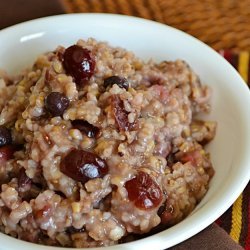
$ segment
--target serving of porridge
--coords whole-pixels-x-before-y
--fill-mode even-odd
[[[23,240],[46,245],[73,247],[84,247],[107,246],[134,240],[167,228],[184,219],[195,207],[207,192],[214,171],[209,156],[204,147],[208,143],[214,138],[216,130],[216,122],[197,119],[198,115],[210,111],[211,88],[203,84],[187,63],[181,60],[157,62],[151,60],[144,62],[126,49],[110,47],[107,43],[90,39],[82,40],[67,48],[60,46],[53,51],[39,56],[32,67],[13,77],[9,76],[4,72],[0,73],[0,231],[4,233]]]

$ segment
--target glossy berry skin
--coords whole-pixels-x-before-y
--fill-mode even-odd
[[[63,115],[64,111],[68,108],[69,104],[69,101],[67,97],[63,94],[59,92],[52,92],[46,97],[45,101],[45,105],[46,109],[50,112],[52,116],[59,116]]]
[[[108,166],[105,161],[95,154],[87,151],[75,149],[74,149],[68,153],[62,160],[60,166],[60,170],[66,175],[71,178],[84,184],[85,183],[89,180],[92,179],[97,178],[101,178],[107,174],[108,172]]]
[[[70,123],[72,123],[73,128],[80,130],[80,131],[90,138],[94,138],[98,137],[98,136],[100,133],[100,129],[97,127],[96,127],[84,120],[74,120]]]
[[[81,85],[83,84],[90,79],[90,78],[94,73],[95,65],[95,61],[91,54],[91,52],[87,49],[77,45],[72,45],[65,50],[63,57],[63,65],[66,72],[68,74],[72,76],[76,83],[76,84]]]
[[[111,87],[115,84],[117,84],[120,88],[124,88],[124,89],[128,90],[129,86],[129,84],[126,78],[117,76],[113,76],[106,78],[104,81],[104,86],[105,88],[110,87]]]
[[[10,145],[12,142],[12,138],[10,130],[8,129],[4,126],[0,126],[0,147],[6,145]]]
[[[163,195],[161,190],[159,186],[150,176],[150,175],[144,172],[140,171],[134,178],[130,180],[125,183],[125,187],[128,193],[128,197],[131,202],[133,202],[136,207],[142,210],[148,210],[153,209],[157,207],[161,204]]]

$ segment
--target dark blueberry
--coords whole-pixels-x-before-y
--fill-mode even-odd
[[[157,207],[161,204],[162,200],[163,197],[162,192],[159,186],[150,176],[150,175],[144,172],[140,171],[134,178],[130,180],[125,183],[125,187],[128,193],[128,197],[131,202],[133,202],[136,207],[140,209],[145,210],[152,209]]]
[[[83,84],[90,79],[90,78],[94,73],[95,65],[95,61],[93,57],[91,56],[91,52],[87,49],[77,45],[75,45],[68,47],[65,51],[63,57],[63,65],[67,74],[71,75],[74,79],[77,84],[81,85]]]
[[[100,129],[97,127],[96,127],[84,120],[75,120],[73,121],[72,122],[72,126],[77,129],[81,131],[83,133],[90,138],[93,138],[98,137],[99,133],[100,133]]]
[[[83,183],[83,184],[87,182],[88,180],[96,178],[101,178],[108,173],[108,166],[104,160],[102,159],[97,155],[93,153],[82,150],[73,149],[73,150],[68,153],[62,160],[60,166],[60,170],[66,175],[75,180]]]
[[[61,93],[57,92],[51,92],[46,98],[45,102],[45,106],[48,111],[53,115],[51,116],[59,116],[63,115],[64,111],[68,108],[69,104],[69,102],[68,98]]]
[[[3,126],[0,126],[0,146],[8,145],[12,143],[12,139],[10,130]]]
[[[104,86],[105,88],[110,87],[112,87],[112,85],[117,84],[120,88],[124,88],[124,89],[128,90],[129,86],[129,84],[126,78],[118,76],[113,76],[106,78],[104,81]]]

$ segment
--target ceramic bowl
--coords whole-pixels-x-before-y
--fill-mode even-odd
[[[31,64],[40,53],[53,49],[58,45],[68,46],[74,43],[80,38],[93,37],[98,40],[106,41],[115,46],[120,46],[132,51],[138,56],[144,59],[152,58],[156,61],[182,59],[186,60],[200,77],[201,81],[211,86],[213,90],[212,107],[212,113],[205,118],[218,121],[218,128],[216,137],[208,147],[216,173],[211,182],[210,187],[205,197],[191,214],[181,222],[171,228],[149,237],[129,243],[104,248],[108,250],[121,249],[163,249],[179,243],[194,235],[209,225],[230,207],[243,190],[250,178],[250,152],[250,93],[248,87],[233,67],[216,52],[200,41],[176,29],[155,22],[128,16],[101,14],[71,14],[44,18],[22,23],[0,31],[0,67],[6,70],[11,74],[15,74]],[[15,239],[0,233],[1,250],[32,250],[59,249],[53,247],[41,246]]]

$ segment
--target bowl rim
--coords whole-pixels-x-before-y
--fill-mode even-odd
[[[217,195],[216,195],[211,199],[214,201],[218,200],[220,192],[224,194],[223,204],[217,202],[215,207],[212,201],[206,204],[206,211],[201,214],[202,208],[190,217],[170,228],[161,232],[145,238],[128,243],[119,244],[114,246],[106,247],[111,250],[120,249],[137,249],[142,246],[146,249],[161,249],[173,246],[180,243],[196,234],[211,224],[229,208],[241,193],[249,181],[250,177],[250,173],[245,166],[242,172],[233,180],[228,180]],[[42,24],[47,25],[51,22],[68,21],[73,19],[96,18],[100,18],[106,22],[116,19],[116,22],[121,23],[136,23],[143,26],[148,25],[153,26],[157,29],[162,30],[168,30],[178,34],[195,43],[211,53],[213,57],[220,61],[232,76],[238,85],[238,91],[242,92],[243,98],[246,102],[246,106],[250,107],[250,91],[243,80],[235,69],[220,55],[206,44],[186,33],[177,29],[164,24],[142,18],[116,14],[94,13],[80,13],[76,14],[66,14],[44,17],[20,23],[0,30],[0,40],[4,37],[14,33],[18,30],[27,30],[31,26],[38,26]],[[7,235],[0,233],[0,241],[13,247],[21,243],[23,248],[28,250],[33,249],[42,250],[49,249],[54,250],[59,248],[57,247],[45,246],[19,240]],[[250,134],[246,133],[245,149],[246,147],[242,165],[247,166],[250,162],[250,156],[247,156],[247,148],[250,148]],[[248,132],[247,128],[250,126],[250,108],[245,108],[246,118],[245,132]],[[193,225],[192,229],[190,227],[192,220],[199,221],[198,225]],[[175,237],[171,240],[171,236],[176,234],[177,230],[179,237]],[[99,247],[91,249],[101,249]],[[70,250],[75,248],[66,248]]]

